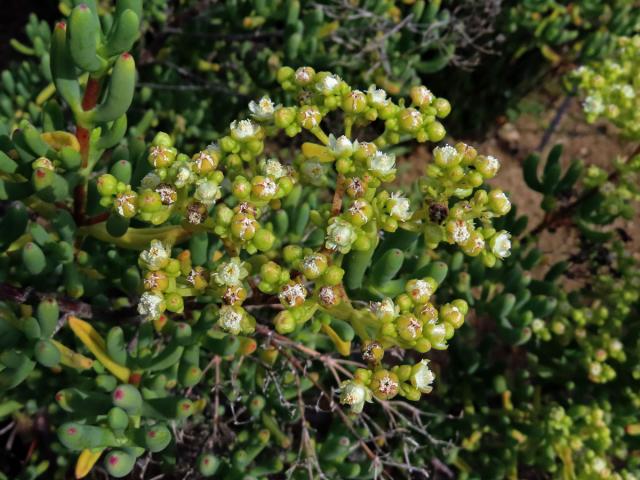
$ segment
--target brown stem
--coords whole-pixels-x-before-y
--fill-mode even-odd
[[[93,109],[97,103],[100,92],[100,83],[98,79],[89,77],[82,101],[82,107],[85,111]],[[82,182],[74,188],[74,215],[76,222],[80,225],[84,223],[84,217],[86,197],[86,182]],[[87,168],[90,150],[90,133],[87,128],[77,125],[76,128],[76,134],[80,147],[80,151],[82,162],[80,167]]]
[[[336,216],[340,213],[342,206],[342,199],[344,195],[345,191],[345,179],[342,174],[338,174],[338,177],[336,183],[336,187],[333,198],[332,202],[331,213],[331,217]]]
[[[83,225],[86,226],[94,225],[102,222],[108,220],[110,213],[111,212],[103,212],[101,213],[96,215],[92,217],[85,219]]]

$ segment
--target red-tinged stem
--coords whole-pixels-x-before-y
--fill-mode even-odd
[[[82,102],[82,106],[83,110],[91,110],[97,103],[100,91],[100,83],[96,78],[89,77],[85,90]],[[82,183],[75,187],[74,192],[74,216],[78,224],[84,223],[84,216],[86,196],[86,185]],[[90,134],[89,130],[77,124],[76,131],[76,136],[79,143],[82,162],[82,168],[87,168],[90,150]]]
[[[88,226],[97,224],[106,221],[109,217],[110,213],[108,212],[103,212],[92,217],[85,219],[83,225]]]

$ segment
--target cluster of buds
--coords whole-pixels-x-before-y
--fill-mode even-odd
[[[575,83],[579,93],[583,98],[583,109],[588,122],[593,122],[600,118],[605,118],[620,128],[623,135],[635,139],[640,138],[640,93],[637,80],[640,69],[640,36],[636,35],[632,37],[621,37],[617,39],[616,49],[610,57],[589,65],[579,67],[570,74],[569,80]]]
[[[139,263],[144,275],[143,279],[144,291],[138,305],[138,312],[148,320],[153,322],[159,332],[167,321],[165,311],[181,315],[184,311],[185,298],[207,295],[221,305],[217,312],[219,329],[234,335],[254,333],[256,320],[241,306],[248,294],[245,281],[249,273],[244,263],[237,257],[215,263],[212,269],[193,264],[190,250],[182,250],[175,258],[171,258],[171,247],[158,240],[153,240],[149,248],[140,254]]]
[[[256,321],[243,307],[243,301],[263,295],[280,310],[272,321],[280,334],[296,335],[310,321],[312,330],[326,334],[341,354],[348,355],[356,333],[361,342],[375,342],[382,350],[393,346],[425,353],[433,349],[445,349],[455,330],[460,327],[469,308],[462,298],[436,307],[431,300],[441,278],[418,273],[395,277],[404,259],[397,248],[387,249],[372,266],[371,280],[367,282],[372,308],[362,307],[354,301],[380,240],[380,235],[415,235],[432,224],[442,231],[442,239],[460,245],[469,255],[483,254],[488,265],[509,254],[510,234],[491,228],[491,220],[507,213],[511,205],[503,192],[480,190],[483,181],[496,175],[499,165],[495,158],[479,156],[470,146],[439,147],[434,151],[435,164],[428,166],[423,183],[425,198],[418,201],[402,192],[389,192],[383,185],[396,179],[396,158],[387,148],[405,138],[438,141],[445,136],[443,125],[436,119],[449,115],[450,105],[422,86],[412,88],[409,103],[392,101],[382,89],[355,90],[334,74],[302,67],[297,70],[284,67],[277,73],[284,90],[295,94],[299,102],[292,106],[276,105],[268,96],[250,104],[251,119],[233,122],[219,142],[189,158],[177,152],[167,134],[157,134],[148,155],[151,170],[136,189],[113,173],[100,176],[98,186],[104,206],[115,208],[115,214],[159,225],[169,223],[191,238],[189,248],[172,257],[171,239],[158,236],[140,256],[145,290],[139,304],[139,313],[158,324],[165,315],[183,315],[185,297],[206,298],[211,304],[219,329],[229,335],[247,335],[254,332]],[[386,372],[379,358],[357,376],[376,397],[390,398],[398,393],[414,401],[430,391],[433,377],[426,360]],[[281,133],[292,136],[312,134],[319,142],[304,142],[291,162],[268,155],[265,141]],[[371,142],[359,141],[354,135],[376,121],[385,126],[383,132]],[[453,205],[438,221],[433,221],[433,198],[445,205],[452,198],[473,198]],[[337,135],[325,133],[326,116],[339,114],[344,130]],[[198,245],[198,238],[219,238],[215,253]],[[334,186],[334,197],[328,199],[320,185]],[[482,227],[474,227],[474,219],[480,219]],[[123,198],[132,200],[123,209]]]
[[[423,222],[423,230],[427,244],[433,249],[441,242],[458,245],[466,255],[479,256],[487,266],[493,266],[497,260],[510,256],[511,236],[507,231],[497,231],[492,224],[492,219],[506,215],[511,209],[510,200],[502,190],[498,189],[487,191],[477,188],[497,174],[500,164],[496,157],[479,155],[475,149],[463,143],[459,143],[454,146],[448,145],[435,148],[433,152],[433,162],[427,166],[426,175],[419,181],[424,200],[419,215]],[[454,204],[449,201],[453,198],[458,199]]]

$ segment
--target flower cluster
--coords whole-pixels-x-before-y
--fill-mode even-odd
[[[624,136],[635,139],[640,138],[640,86],[637,81],[640,74],[640,36],[636,35],[632,37],[618,37],[616,49],[610,57],[594,63],[579,67],[570,74],[569,79],[576,84],[579,93],[583,99],[582,107],[588,122],[593,122],[600,118],[606,118],[619,128]]]

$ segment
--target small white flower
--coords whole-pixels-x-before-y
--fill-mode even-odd
[[[311,81],[312,77],[312,70],[307,67],[301,67],[296,70],[295,75],[295,80],[300,83],[305,84],[306,84]]]
[[[149,249],[145,250],[140,254],[139,258],[144,267],[149,270],[156,271],[166,266],[170,258],[170,248],[161,241],[156,239],[151,241]]]
[[[623,347],[623,344],[617,339],[613,339],[610,343],[610,350],[612,353],[622,351]]]
[[[532,321],[531,325],[532,331],[536,333],[541,332],[544,328],[545,327],[545,323],[542,319],[538,318],[536,318]]]
[[[206,206],[209,206],[215,203],[215,202],[221,195],[219,186],[215,183],[210,181],[202,180],[198,182],[194,195],[194,197]]]
[[[242,330],[242,324],[243,316],[237,309],[232,306],[225,305],[220,308],[219,314],[219,318],[218,322],[221,328],[230,333],[236,335],[240,334]]]
[[[287,168],[282,165],[278,160],[274,159],[269,159],[264,162],[263,170],[264,174],[269,176],[275,179],[278,179],[285,176],[289,173]]]
[[[371,302],[370,307],[371,312],[375,315],[377,319],[385,321],[393,319],[397,314],[397,310],[392,299],[388,297],[378,302]]]
[[[467,223],[461,220],[456,220],[453,227],[452,235],[453,241],[459,244],[464,243],[470,236],[469,229]]]
[[[353,151],[353,144],[349,138],[344,135],[342,135],[336,139],[336,138],[333,134],[329,134],[329,148],[333,154],[339,157],[347,157],[351,155]]]
[[[353,226],[344,220],[337,218],[327,229],[327,234],[325,244],[326,247],[332,250],[336,250],[342,253],[347,253],[351,250],[351,245],[355,242],[357,235]]]
[[[631,99],[635,97],[635,92],[634,88],[630,85],[626,84],[622,86],[621,85],[620,89],[623,96],[628,99]]]
[[[316,84],[316,87],[318,91],[326,95],[332,94],[336,90],[342,80],[336,75],[329,74],[324,76],[321,81]]]
[[[160,317],[163,310],[163,304],[164,300],[163,297],[157,294],[149,292],[144,292],[141,297],[139,301],[137,310],[140,315],[146,316],[148,320],[154,320]]]
[[[279,300],[287,307],[293,307],[297,306],[301,304],[305,301],[307,295],[307,291],[305,287],[300,283],[296,283],[298,282],[284,285],[279,293]]]
[[[589,374],[593,377],[598,377],[602,372],[602,365],[598,362],[592,362],[589,367]]]
[[[369,160],[369,169],[375,174],[379,176],[386,176],[395,173],[395,155],[385,153],[380,151],[376,151],[376,152]]]
[[[406,221],[410,219],[413,213],[410,210],[410,203],[409,199],[405,197],[399,192],[395,192],[391,194],[391,197],[388,203],[391,206],[390,211],[390,215],[396,219],[400,221]]]
[[[438,147],[434,148],[433,153],[436,163],[442,166],[448,166],[454,164],[458,158],[460,154],[456,148],[450,145],[446,145],[442,147]]]
[[[592,469],[597,473],[604,473],[607,469],[607,464],[605,460],[601,457],[595,457],[592,461]]]
[[[266,177],[260,181],[255,184],[260,187],[262,197],[273,197],[277,192],[277,185],[270,177]]]
[[[141,185],[144,189],[148,189],[152,190],[156,188],[161,182],[161,177],[154,172],[150,172],[144,176],[141,181]]]
[[[413,287],[411,293],[418,297],[430,297],[433,295],[434,291],[433,287],[431,283],[421,279],[417,279],[413,284]],[[454,306],[452,306],[452,309],[458,309]]]
[[[486,157],[487,161],[487,170],[493,174],[494,176],[500,168],[500,163],[498,159],[493,156],[489,155]]]
[[[370,85],[367,91],[368,97],[371,104],[375,107],[379,108],[388,105],[389,101],[387,98],[387,94],[385,90],[376,88],[376,85]]]
[[[220,264],[212,274],[211,276],[214,282],[221,286],[236,286],[241,285],[243,279],[248,275],[248,271],[243,266],[240,259],[237,257],[233,257],[230,261]]]
[[[175,178],[174,182],[177,188],[181,188],[193,182],[195,178],[191,170],[188,165],[183,163],[183,164],[179,165],[176,171]]]
[[[313,108],[309,107],[307,108],[301,109],[300,113],[302,114],[303,119],[301,123],[307,128],[310,129],[318,126],[319,121],[318,120],[317,111]]]
[[[352,380],[348,380],[341,384],[340,402],[345,405],[349,405],[354,413],[360,413],[364,406],[364,402],[371,402],[371,394],[367,387],[362,384]]]
[[[428,365],[430,360],[424,359],[412,368],[412,372],[411,381],[412,385],[423,393],[430,393],[433,387],[431,386],[436,377],[433,372]]]
[[[599,115],[605,110],[605,106],[600,96],[591,95],[586,97],[582,104],[584,111],[588,114],[595,115]]]
[[[257,134],[259,130],[259,126],[250,120],[242,120],[238,121],[233,121],[230,126],[231,134],[235,139],[241,141],[245,140],[249,140]]]
[[[511,243],[511,237],[509,233],[505,231],[500,231],[495,235],[491,238],[490,243],[491,248],[494,255],[499,258],[505,258],[510,255]]]
[[[422,105],[426,104],[430,104],[434,99],[434,95],[427,87],[423,86],[418,86],[414,91],[414,96],[418,99],[418,103]]]
[[[323,306],[328,307],[334,306],[337,303],[338,299],[335,292],[333,288],[329,286],[325,286],[320,289],[318,296],[320,301]]]
[[[249,109],[251,113],[252,117],[259,121],[266,121],[272,119],[275,111],[275,106],[272,100],[268,96],[264,96],[257,102],[252,100],[249,104]]]

